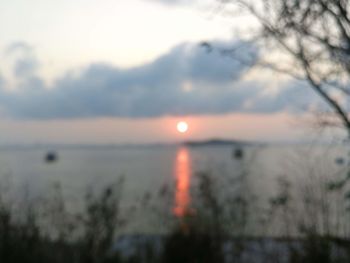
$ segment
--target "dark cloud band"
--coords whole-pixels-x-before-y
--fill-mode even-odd
[[[16,92],[7,92],[0,86],[0,101],[3,111],[13,117],[28,119],[54,119],[104,117],[154,117],[166,115],[185,115],[218,114],[233,112],[274,112],[284,110],[289,104],[288,100],[299,96],[294,87],[287,88],[273,96],[262,96],[262,84],[240,80],[251,64],[258,58],[258,49],[250,43],[239,41],[233,42],[217,42],[213,43],[216,49],[209,49],[200,45],[186,44],[179,45],[166,54],[152,62],[141,66],[129,69],[122,69],[106,64],[91,64],[77,76],[67,75],[59,79],[50,87],[46,87],[43,81],[35,74],[38,64],[35,57],[22,57],[16,64],[15,73],[21,84]],[[239,50],[237,59],[222,55],[219,51],[227,49]],[[303,95],[303,98],[311,97]]]

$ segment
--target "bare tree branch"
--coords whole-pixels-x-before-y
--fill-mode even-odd
[[[286,61],[283,67],[281,61],[269,60],[271,56],[265,56],[267,60],[260,61],[257,65],[263,66],[284,74],[307,81],[309,85],[329,106],[347,131],[350,139],[350,116],[346,105],[333,98],[331,94],[338,90],[348,101],[350,97],[350,20],[348,12],[350,8],[350,0],[259,0],[255,1],[243,0],[224,0],[220,4],[241,7],[258,22],[259,32],[252,41],[263,43],[266,47],[270,43],[274,44],[276,54],[283,54]]]

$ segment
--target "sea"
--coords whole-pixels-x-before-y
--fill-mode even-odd
[[[125,230],[133,233],[146,232],[156,232],[159,228],[158,216],[145,215],[157,213],[143,206],[144,199],[150,199],[161,207],[178,217],[184,216],[193,207],[192,193],[199,183],[200,175],[209,174],[216,184],[215,192],[241,191],[252,193],[263,205],[280,193],[282,182],[288,181],[288,185],[305,186],[312,182],[319,185],[342,179],[349,167],[349,145],[309,144],[203,145],[190,146],[183,144],[176,145],[86,146],[50,146],[6,147],[0,148],[0,189],[2,194],[17,198],[36,200],[49,195],[58,184],[68,207],[72,210],[82,209],[84,197],[89,190],[98,191],[124,177],[120,205],[125,214],[132,207],[140,207],[134,216],[128,215],[129,225]],[[49,151],[54,151],[58,159],[47,163],[46,156]],[[168,193],[166,197],[160,193],[168,188]],[[234,187],[237,178],[241,184]],[[231,179],[232,185],[226,183]],[[237,150],[242,152],[237,156]]]

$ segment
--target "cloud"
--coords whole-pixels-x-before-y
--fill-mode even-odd
[[[11,54],[15,52],[22,52],[28,54],[32,52],[33,51],[33,47],[25,42],[19,41],[20,42],[15,42],[8,46],[5,50],[5,54]]]
[[[281,84],[280,88],[278,89],[277,93],[267,94],[263,92],[259,94],[252,98],[252,108],[248,107],[245,109],[249,112],[254,112],[273,113],[283,111],[287,111],[296,114],[304,112],[314,107],[324,107],[325,105],[323,101],[318,97],[308,85],[305,81],[290,80],[289,82]]]
[[[35,55],[34,48],[28,44],[24,42],[15,42],[7,47],[5,50],[5,55],[7,56],[15,59],[14,68],[13,72],[15,77],[20,78],[24,78],[32,75],[35,74],[40,66],[40,64]]]
[[[262,84],[251,81],[244,81],[242,78],[249,67],[244,61],[257,59],[259,53],[256,47],[250,43],[240,41],[222,42],[217,41],[213,43],[218,49],[209,50],[200,45],[182,43],[154,61],[140,66],[128,69],[122,69],[108,64],[98,63],[89,65],[78,74],[68,73],[55,81],[50,87],[46,86],[42,79],[35,74],[39,64],[33,56],[22,57],[17,61],[15,69],[16,76],[22,79],[15,92],[6,90],[0,87],[0,101],[3,111],[14,118],[31,119],[56,119],[79,118],[108,117],[128,117],[132,118],[147,117],[154,117],[166,115],[185,115],[218,114],[233,112],[275,112],[285,110],[293,98],[298,101],[305,98],[297,94],[295,87],[288,87],[273,95],[264,97]],[[230,48],[239,48],[238,60],[223,56],[217,50]]]
[[[190,4],[196,1],[192,0],[188,1],[190,0],[145,0],[148,1],[157,2],[168,5],[173,5],[186,4]]]

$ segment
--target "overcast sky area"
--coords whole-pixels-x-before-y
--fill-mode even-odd
[[[249,64],[257,60],[261,51],[257,46],[242,39],[233,34],[232,20],[215,14],[209,5],[197,2],[164,0],[64,0],[58,1],[36,0],[19,0],[1,1],[0,18],[1,45],[0,50],[0,144],[43,143],[136,143],[167,142],[214,137],[274,141],[292,141],[306,138],[306,131],[297,121],[303,117],[305,110],[320,103],[319,99],[300,82],[290,81],[276,74],[250,69]],[[174,131],[178,120],[187,120],[190,126],[189,133],[181,136]],[[237,49],[236,59],[223,55],[217,50]],[[200,44],[208,40],[216,49]]]

